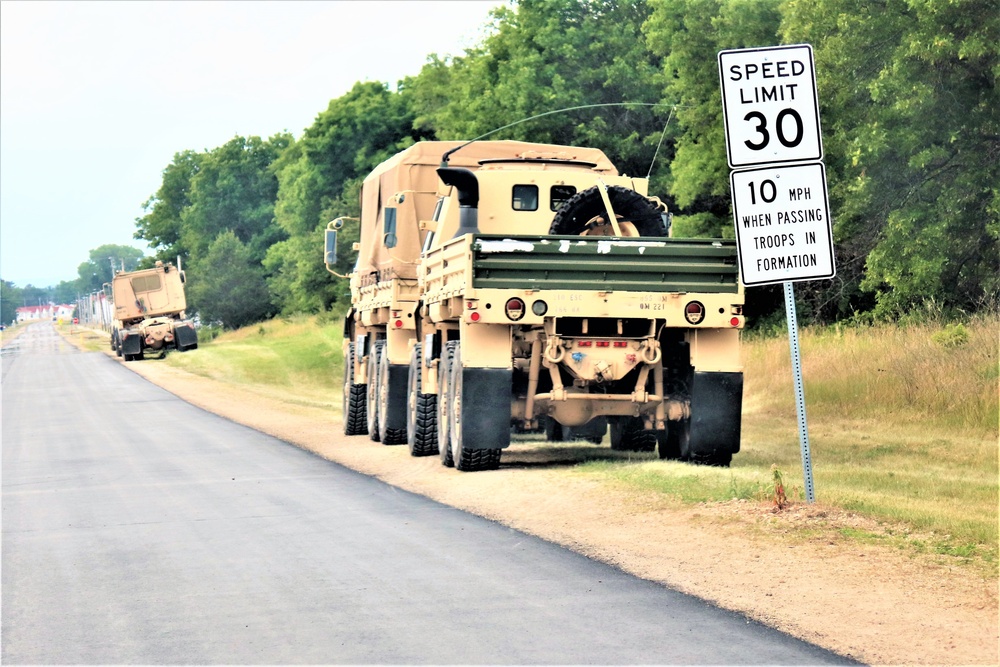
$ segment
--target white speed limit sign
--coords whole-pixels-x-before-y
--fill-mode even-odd
[[[756,165],[821,160],[823,156],[820,128],[818,103],[812,47],[807,44],[721,51],[718,55],[729,166],[734,169]]]

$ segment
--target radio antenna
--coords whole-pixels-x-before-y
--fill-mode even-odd
[[[510,123],[474,138],[459,146],[448,151],[442,155],[440,167],[447,168],[449,159],[452,154],[473,143],[501,131],[528,121],[555,114],[584,109],[607,107],[632,106],[660,107],[671,106],[671,117],[677,104],[660,103],[622,102],[624,103],[602,103],[577,106],[548,111]],[[667,122],[669,125],[670,117]]]

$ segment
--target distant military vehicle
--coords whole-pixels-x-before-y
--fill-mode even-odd
[[[141,360],[147,352],[160,352],[162,357],[170,349],[181,351],[196,349],[198,345],[196,332],[193,323],[186,319],[186,300],[184,291],[185,273],[171,264],[157,261],[154,268],[129,272],[119,271],[113,278],[111,283],[114,306],[114,321],[111,339],[111,348],[126,361]]]

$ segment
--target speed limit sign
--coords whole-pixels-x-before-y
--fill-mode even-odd
[[[733,169],[757,165],[822,160],[823,152],[820,132],[819,111],[812,46],[806,44],[721,51],[718,56],[729,166]]]

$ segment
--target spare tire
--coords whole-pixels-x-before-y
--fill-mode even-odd
[[[613,210],[620,222],[632,222],[639,236],[654,237],[662,237],[668,235],[661,211],[653,202],[636,191],[620,186],[608,186],[607,191]],[[598,185],[577,193],[563,204],[556,213],[548,233],[554,235],[578,235],[586,233],[589,229],[588,224],[598,218],[607,218],[605,205]]]

